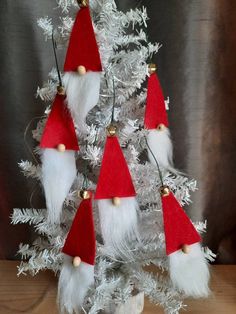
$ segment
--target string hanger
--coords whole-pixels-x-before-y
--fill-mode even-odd
[[[112,111],[111,117],[111,121],[110,124],[114,124],[112,123],[116,120],[114,119],[115,113],[115,102],[116,98],[115,85],[115,79],[113,75],[112,78],[112,82],[113,94],[108,96],[110,99],[112,96],[113,100]],[[105,74],[104,76],[107,89],[109,89],[109,84],[108,75],[106,71],[105,70]]]
[[[87,160],[83,160],[84,164],[83,169],[82,175],[83,173],[83,180],[81,189],[78,192],[78,197],[83,200],[90,199],[91,196],[89,190],[89,182],[88,178],[89,168],[88,169],[89,164]],[[86,140],[85,145],[85,150],[87,150],[88,143]]]
[[[112,79],[113,93],[113,101],[112,110],[111,121],[111,125],[114,121],[115,109],[115,104],[116,96],[115,87],[114,76]]]
[[[107,128],[107,134],[110,138],[111,137],[115,136],[117,132],[117,128],[115,124],[116,120],[115,122],[115,102],[116,98],[115,87],[114,77],[112,78],[113,94],[113,101],[111,117],[111,121],[108,127]]]
[[[84,199],[89,199],[90,197],[90,192],[88,190],[89,186],[88,175],[88,166],[86,162],[85,162],[84,166],[83,177],[83,181],[81,190],[78,191],[78,197],[81,197],[79,198],[86,200]]]
[[[52,31],[52,41],[54,56],[56,68],[58,77],[58,81],[59,85],[57,87],[57,91],[59,95],[65,95],[65,91],[63,86],[60,72],[59,67],[57,55],[56,51],[57,47],[57,44],[54,37],[54,31]]]
[[[164,185],[164,182],[162,173],[160,169],[160,166],[156,158],[147,141],[147,138],[145,137],[146,144],[148,149],[152,155],[155,162],[157,166],[159,177],[161,182],[161,186],[159,191],[161,196],[164,197],[169,195],[171,191],[169,187],[166,185]]]
[[[82,190],[87,190],[88,188],[88,164],[87,160],[84,160],[84,164],[83,177],[84,177],[82,185]],[[88,143],[86,140],[85,146],[85,150],[87,150],[88,144]]]
[[[78,191],[78,197],[79,197],[84,200],[90,198],[90,192],[88,190],[89,186],[88,177],[88,171],[87,164],[85,164],[84,168],[83,177],[83,181],[81,190]]]
[[[155,156],[148,143],[146,136],[144,137],[145,139],[145,141],[148,149],[152,155],[153,159],[154,159],[157,166],[158,172],[160,179],[161,183],[161,187],[163,188],[165,187],[164,184],[163,177],[162,173],[160,169],[160,166]]]

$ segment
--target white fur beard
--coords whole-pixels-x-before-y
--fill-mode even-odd
[[[172,170],[173,164],[173,148],[172,143],[170,137],[170,132],[168,128],[165,128],[165,129],[161,131],[157,130],[149,130],[148,134],[147,139],[148,144],[152,152],[160,165],[165,168],[171,168]],[[148,149],[148,155],[150,162],[156,166],[156,163],[150,151]]]
[[[100,72],[88,72],[84,75],[80,75],[77,73],[72,72],[68,72],[64,74],[63,81],[66,91],[67,98],[66,99],[69,108],[78,128],[82,132],[86,132],[86,117],[88,113],[92,108],[96,106],[99,98],[100,84]]]
[[[138,205],[135,197],[126,197],[124,198],[120,198],[121,202],[119,206],[113,205],[112,200],[108,199],[98,200],[99,215],[100,219],[101,230],[105,246],[114,252],[120,252],[126,254],[128,247],[128,242],[139,238],[138,233]]]
[[[184,254],[181,250],[179,250],[169,255],[170,277],[175,288],[182,292],[187,296],[197,298],[203,297],[207,297],[209,293],[209,289],[208,284],[210,275],[209,274],[208,264],[204,256],[204,254],[199,243],[196,243],[190,246],[190,250],[191,250],[188,254]]]
[[[62,312],[65,311],[69,314],[80,313],[81,307],[83,305],[84,299],[90,286],[94,285],[94,266],[88,264],[83,262],[78,267],[74,267],[72,263],[72,259],[69,255],[64,255],[64,262],[61,271],[58,284],[58,303]]]
[[[65,199],[68,194],[71,187],[76,176],[75,152],[73,151],[58,152],[56,149],[44,149],[42,152],[42,182],[44,189],[48,213],[48,221],[51,223],[59,223],[62,210],[63,203]]]

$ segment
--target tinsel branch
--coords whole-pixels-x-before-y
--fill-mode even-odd
[[[76,6],[77,4],[76,0],[57,0],[58,5],[62,10],[63,13],[68,13],[70,7],[72,6]]]
[[[181,297],[177,292],[170,284],[169,279],[164,276],[165,275],[155,274],[155,275],[145,271],[136,269],[133,273],[133,278],[135,281],[137,287],[140,291],[144,291],[145,294],[149,297],[150,301],[157,305],[161,305],[165,309],[165,313],[172,314],[177,314],[183,307],[183,302],[181,301]]]
[[[51,39],[53,27],[52,23],[52,19],[47,16],[46,17],[38,19],[38,21],[37,22],[39,27],[42,28],[43,32],[44,35],[46,40],[49,39]]]
[[[12,224],[27,223],[31,225],[35,225],[42,222],[45,219],[46,215],[46,209],[23,209],[15,208],[14,210],[13,208],[13,213],[11,217],[12,223]]]
[[[28,161],[22,161],[18,164],[24,175],[24,176],[34,178],[40,180],[41,178],[41,169],[40,165],[34,165],[32,162]]]

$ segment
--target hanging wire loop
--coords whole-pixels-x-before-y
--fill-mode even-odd
[[[147,147],[151,154],[154,159],[157,166],[158,172],[160,179],[162,187],[164,187],[163,177],[162,173],[160,169],[160,166],[155,156],[148,143],[146,136],[145,135],[145,140]]]
[[[56,66],[56,68],[58,76],[59,86],[62,87],[62,81],[60,72],[58,62],[57,54],[56,52],[57,46],[54,36],[54,30],[52,33],[52,39],[53,49],[54,55]]]

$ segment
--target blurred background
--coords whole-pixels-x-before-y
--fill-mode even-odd
[[[216,263],[236,263],[236,103],[236,0],[148,0],[144,1],[130,0],[116,0],[118,7],[124,11],[135,7],[146,6],[150,18],[147,31],[150,40],[159,42],[163,45],[159,53],[154,59],[158,66],[158,74],[166,97],[170,96],[170,109],[169,113],[170,127],[174,144],[176,167],[198,180],[198,190],[192,197],[193,203],[187,210],[193,220],[208,220],[208,231],[203,240],[218,255]],[[35,96],[37,86],[41,86],[54,62],[51,45],[44,42],[44,38],[36,23],[37,18],[48,15],[56,21],[59,13],[53,0],[30,1],[26,0],[0,0],[0,27],[1,31],[0,60],[0,106],[1,110],[0,119],[0,259],[15,259],[19,242],[28,242],[33,233],[27,225],[11,226],[9,217],[14,207],[25,208],[33,206],[38,209],[43,206],[40,188],[20,173],[17,163],[22,159],[32,159],[24,143],[24,130],[33,117],[42,115],[45,106]],[[27,142],[33,145],[30,131],[27,136]]]

